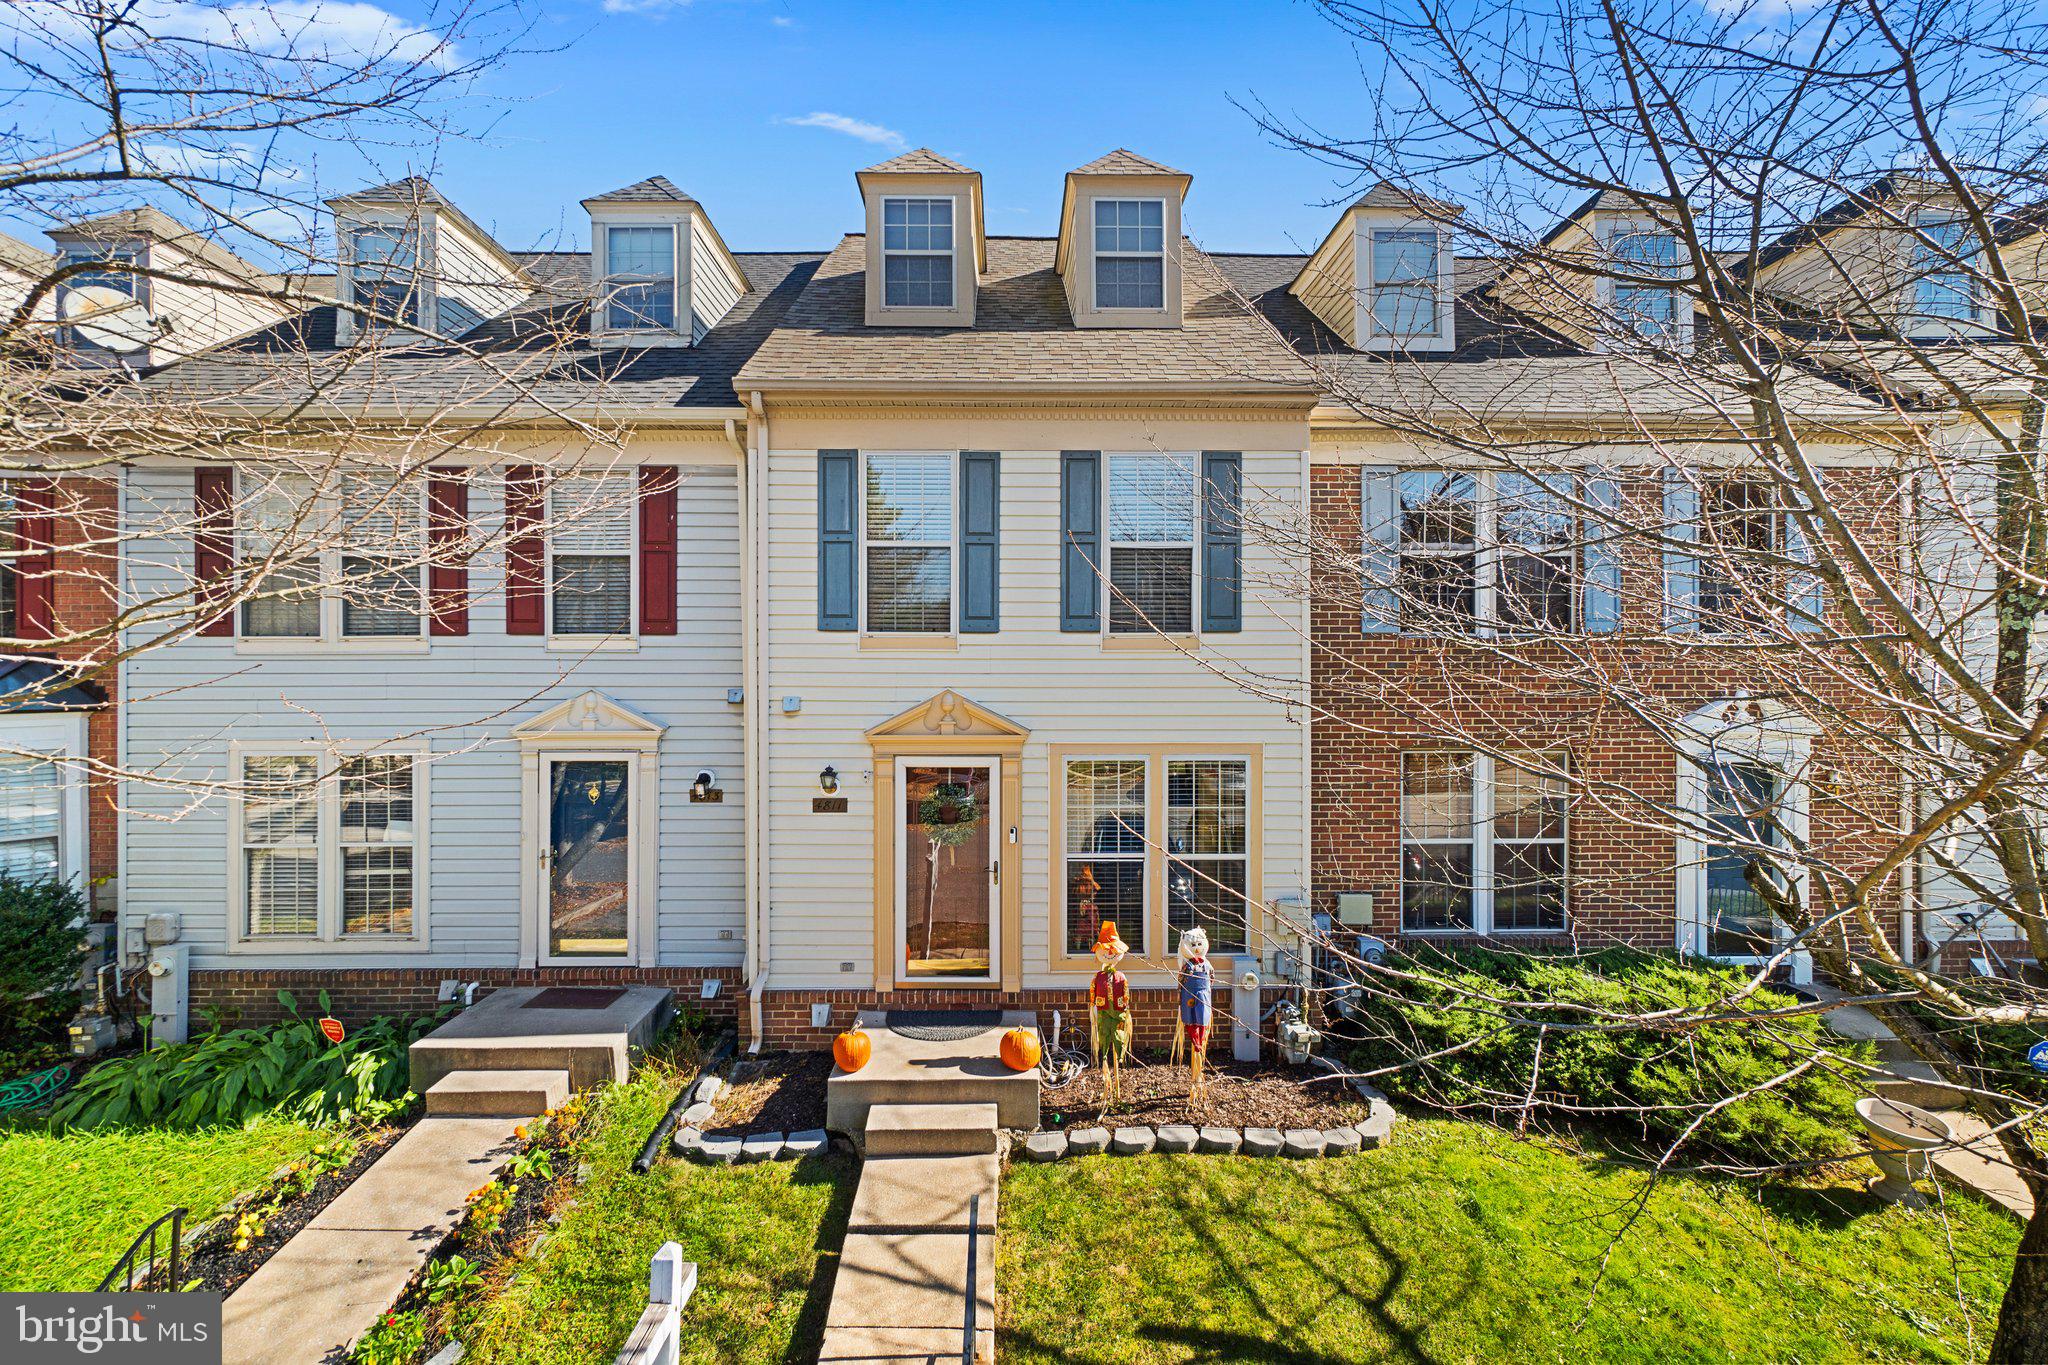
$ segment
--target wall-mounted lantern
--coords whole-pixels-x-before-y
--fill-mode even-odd
[[[828,764],[819,774],[819,783],[821,791],[829,795],[837,793],[839,789],[839,776],[834,766]]]

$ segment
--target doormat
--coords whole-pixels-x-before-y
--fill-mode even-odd
[[[523,1004],[522,1009],[602,1010],[611,1007],[625,995],[625,988],[587,987],[550,987],[544,989]]]
[[[1000,1025],[1003,1014],[998,1010],[974,1011],[892,1010],[885,1013],[885,1024],[891,1032],[915,1040],[933,1042],[958,1042],[974,1037]]]

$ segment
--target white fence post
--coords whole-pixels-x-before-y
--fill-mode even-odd
[[[679,1355],[680,1314],[693,1294],[697,1281],[697,1265],[682,1259],[682,1248],[675,1242],[667,1242],[650,1258],[649,1301],[624,1348],[616,1358],[616,1365],[675,1365]]]

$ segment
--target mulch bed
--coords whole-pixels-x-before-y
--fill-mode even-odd
[[[406,1131],[406,1125],[376,1129],[360,1137],[357,1153],[347,1166],[320,1176],[310,1192],[293,1198],[266,1216],[264,1233],[242,1253],[233,1249],[233,1232],[240,1209],[263,1203],[269,1191],[260,1191],[240,1206],[223,1210],[207,1233],[204,1243],[189,1252],[180,1273],[188,1284],[197,1279],[196,1289],[231,1293],[364,1172]]]
[[[726,1089],[715,1099],[715,1126],[706,1130],[709,1134],[739,1136],[763,1132],[796,1132],[823,1127],[828,1081],[835,1065],[829,1052],[785,1052],[744,1059],[735,1066]]]
[[[1099,1124],[1151,1125],[1174,1124],[1272,1128],[1328,1128],[1362,1120],[1367,1111],[1345,1084],[1308,1069],[1239,1062],[1211,1055],[1204,1072],[1205,1097],[1193,1106],[1188,1100],[1189,1072],[1186,1064],[1170,1065],[1164,1053],[1133,1056],[1122,1065],[1121,1095],[1113,1112],[1103,1114],[1101,1072],[1091,1067],[1064,1086],[1041,1091],[1041,1129],[1054,1132]]]

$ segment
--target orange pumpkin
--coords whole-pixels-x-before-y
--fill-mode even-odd
[[[836,1036],[833,1046],[834,1057],[839,1067],[849,1073],[858,1071],[870,1060],[872,1049],[871,1040],[857,1022]]]
[[[1020,1026],[1005,1032],[1002,1037],[999,1050],[1001,1059],[1011,1070],[1025,1071],[1037,1066],[1041,1057],[1041,1043],[1035,1030]]]

